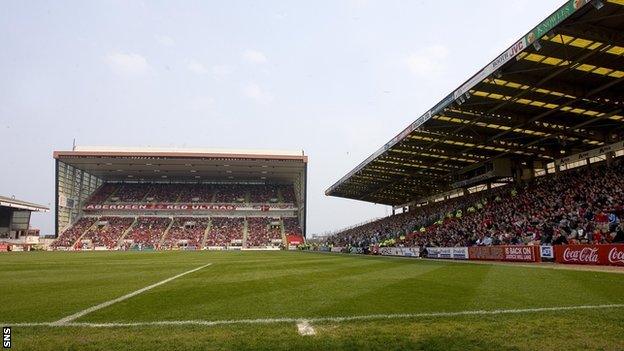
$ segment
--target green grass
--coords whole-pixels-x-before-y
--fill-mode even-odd
[[[38,252],[0,254],[0,323],[50,322],[208,263],[212,265],[126,300],[84,316],[76,322],[142,322],[188,320],[226,320],[276,318],[303,318],[453,311],[511,309],[557,306],[624,304],[624,274],[530,268],[513,266],[464,264],[436,261],[293,252],[101,252],[83,253]],[[313,323],[317,336],[300,336],[294,323],[221,325],[215,326],[144,326],[101,328],[67,326],[13,327],[13,350],[41,350],[266,349],[333,349],[522,350],[549,349],[624,350],[624,308],[609,309],[538,312],[533,313]]]

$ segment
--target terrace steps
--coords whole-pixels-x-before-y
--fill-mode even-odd
[[[287,241],[285,232],[285,228],[283,218],[280,218],[280,228],[282,240],[282,244],[285,246],[287,246]]]
[[[244,217],[243,231],[242,246],[243,248],[247,247],[248,234],[248,224],[247,217]]]
[[[162,246],[174,222],[174,219],[171,217],[169,217],[170,221],[167,227],[164,231],[159,241],[159,245]]]
[[[133,228],[137,223],[138,221],[138,217],[135,217],[133,223],[123,232],[118,241],[116,248],[117,249],[120,247],[123,242],[124,239],[127,235]]]
[[[201,244],[202,249],[203,248],[206,246],[206,242],[212,225],[212,220],[210,219],[207,224],[207,226],[204,232]]]

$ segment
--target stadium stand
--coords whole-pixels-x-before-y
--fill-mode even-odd
[[[455,89],[449,93],[327,189],[326,195],[392,206],[394,215],[340,231],[328,239],[329,244],[361,246],[371,245],[461,247],[479,245],[501,245],[587,243],[607,243],[622,240],[623,195],[622,158],[624,154],[624,116],[622,112],[624,42],[612,34],[622,32],[624,6],[621,1],[568,1]]]
[[[624,160],[616,159],[613,165],[608,166],[604,164],[572,169],[558,174],[540,177],[520,186],[507,185],[418,208],[412,211],[391,216],[337,233],[328,240],[330,244],[341,246],[347,245],[360,246],[384,243],[391,245],[422,246],[440,246],[509,245],[579,243],[601,243],[624,242],[622,222],[624,211]]]
[[[298,201],[305,199],[307,158],[302,152],[252,150],[247,152],[236,150],[97,148],[76,147],[75,151],[54,151],[57,169],[56,189],[59,195],[56,210],[56,232],[60,234],[53,247],[71,249],[76,240],[81,239],[81,249],[219,249],[227,248],[238,249],[274,249],[285,244],[283,218],[295,218],[286,221],[286,225],[303,236],[305,232],[305,204]]]

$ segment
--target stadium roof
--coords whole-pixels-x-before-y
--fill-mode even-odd
[[[32,203],[10,197],[0,196],[0,207],[7,207],[38,212],[48,212],[49,208],[45,206]]]
[[[293,181],[304,170],[307,158],[302,151],[244,150],[198,149],[127,148],[95,147],[77,147],[72,151],[55,151],[53,155],[55,159],[91,174],[107,181],[168,181],[172,180],[217,181]]]
[[[621,140],[624,120],[624,0],[569,0],[557,10],[503,53],[397,135],[328,189],[326,195],[356,199],[395,206],[452,189],[452,184],[458,173],[501,157],[509,157],[520,162],[541,161],[551,162],[557,158],[592,149]]]

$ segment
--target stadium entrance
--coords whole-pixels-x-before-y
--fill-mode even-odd
[[[300,152],[197,150],[115,149],[79,148],[73,151],[58,151],[53,154],[56,161],[56,232],[58,237],[52,247],[59,249],[70,250],[91,249],[95,250],[214,249],[277,249],[287,245],[287,237],[293,236],[302,237],[305,232],[305,208],[307,157]]]

